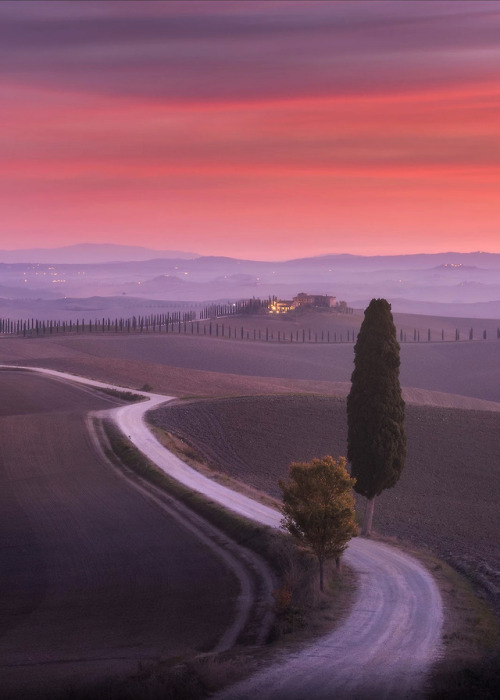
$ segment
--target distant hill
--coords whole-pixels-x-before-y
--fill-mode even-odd
[[[390,301],[393,313],[403,313],[428,316],[437,316],[449,318],[455,318],[500,319],[500,299],[490,301],[470,303],[450,303],[426,301],[419,301],[400,298],[391,298]],[[364,299],[349,300],[349,305],[358,309],[365,309],[371,300],[368,297]]]
[[[364,308],[372,297],[385,297],[397,311],[455,316],[500,317],[500,254],[477,253],[446,253],[423,255],[381,256],[332,255],[277,262],[239,259],[220,256],[198,256],[172,251],[155,251],[151,249],[103,244],[71,246],[65,248],[10,252],[10,257],[30,255],[31,259],[20,262],[7,261],[5,252],[0,254],[0,298],[12,305],[15,300],[100,297],[138,297],[171,302],[204,302],[216,300],[232,301],[250,297],[291,299],[299,292],[333,295],[355,308]],[[43,256],[49,257],[51,262],[41,262]],[[57,257],[75,262],[58,262]]]
[[[462,253],[450,252],[431,254],[422,254],[371,256],[344,254],[332,254],[279,261],[251,260],[241,259],[224,256],[202,256],[192,252],[173,250],[160,250],[143,247],[103,243],[103,244],[84,243],[54,248],[36,248],[17,250],[0,250],[0,263],[87,264],[100,264],[122,262],[142,262],[158,260],[180,260],[191,261],[195,269],[227,272],[234,270],[241,272],[260,270],[290,270],[335,267],[339,270],[355,269],[386,270],[394,269],[403,270],[433,269],[461,270],[471,270],[478,267],[493,269],[500,268],[500,254],[481,252]]]
[[[359,269],[363,268],[372,269],[426,269],[434,267],[450,268],[467,266],[476,267],[500,268],[500,254],[478,251],[467,253],[449,252],[425,254],[414,254],[396,255],[366,256],[347,254],[331,254],[307,258],[303,258],[286,261],[287,265],[297,264],[302,265],[336,265],[345,269],[351,267]]]
[[[91,264],[113,262],[145,261],[157,258],[193,259],[199,257],[195,253],[173,250],[156,250],[143,247],[112,244],[95,244],[86,243],[55,248],[36,248],[21,250],[0,250],[0,263],[44,263]]]

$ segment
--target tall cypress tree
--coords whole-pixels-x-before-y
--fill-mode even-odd
[[[393,487],[397,483],[404,466],[406,454],[406,437],[404,423],[404,406],[399,379],[400,351],[390,305],[385,299],[372,299],[365,312],[365,316],[355,345],[354,370],[351,377],[352,385],[347,401],[348,437],[348,459],[351,464],[351,476],[356,478],[355,491],[367,498],[363,534],[370,535],[375,497],[385,489]]]

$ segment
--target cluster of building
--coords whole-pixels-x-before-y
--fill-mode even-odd
[[[338,303],[336,297],[325,295],[314,295],[301,292],[291,300],[280,300],[274,299],[269,306],[270,313],[283,313],[297,309],[316,309],[335,308],[344,302]]]

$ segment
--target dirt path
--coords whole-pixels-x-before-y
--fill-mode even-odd
[[[316,700],[334,697],[415,697],[420,694],[427,674],[439,653],[443,614],[440,594],[431,576],[413,559],[392,548],[367,540],[355,539],[349,547],[346,558],[359,574],[360,582],[357,604],[341,628],[303,651],[259,673],[220,696],[227,698],[297,698],[310,697]],[[168,397],[149,395],[150,401],[121,407],[113,412],[116,423],[144,454],[166,472],[186,485],[225,505],[236,512],[273,527],[279,527],[280,513],[271,509],[208,479],[192,469],[166,450],[151,434],[143,420],[146,411],[166,401]],[[84,379],[66,376],[75,381],[86,383]]]
[[[359,574],[360,579],[358,595],[352,612],[342,627],[307,648],[263,669],[257,674],[216,696],[220,700],[302,700],[307,697],[316,700],[339,700],[393,698],[415,698],[421,695],[426,675],[438,656],[442,613],[441,598],[433,579],[417,562],[401,552],[382,544],[359,539],[350,545],[346,558]]]

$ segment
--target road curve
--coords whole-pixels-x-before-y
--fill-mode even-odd
[[[299,652],[291,654],[217,696],[233,700],[248,698],[298,700],[306,697],[316,700],[336,698],[417,698],[422,694],[427,674],[440,654],[443,613],[441,597],[433,578],[418,562],[397,549],[380,543],[358,538],[350,543],[344,559],[358,572],[359,582],[357,599],[353,609],[340,628]],[[280,513],[210,480],[189,467],[160,444],[147,427],[144,419],[146,412],[174,398],[141,392],[149,401],[122,406],[108,411],[117,425],[146,456],[164,471],[185,485],[236,512],[263,524],[278,528],[280,524]],[[26,367],[26,369],[100,388],[124,389],[99,382],[47,369]]]

